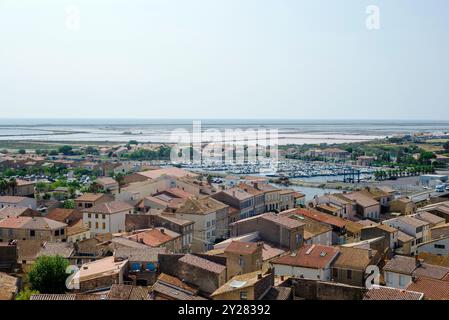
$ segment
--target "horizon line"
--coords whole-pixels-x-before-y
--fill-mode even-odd
[[[147,117],[0,117],[0,122],[3,120],[193,120],[191,121],[200,120],[246,120],[257,121],[261,120],[266,121],[274,121],[278,120],[285,121],[390,121],[425,122],[429,121],[438,122],[449,122],[449,119],[422,119],[386,118],[251,118],[245,117],[239,118],[207,117],[182,117],[178,118],[162,117],[153,117],[155,118]]]

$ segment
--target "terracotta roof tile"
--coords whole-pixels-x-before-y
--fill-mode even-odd
[[[100,193],[84,193],[84,194],[77,198],[76,201],[87,202],[94,202],[98,200],[104,196],[104,194]]]
[[[154,247],[158,247],[166,243],[175,239],[176,238],[180,237],[180,234],[174,232],[167,229],[161,228],[156,228],[138,233],[128,237],[128,239],[134,240],[140,243],[143,243],[149,246]]]
[[[255,253],[259,247],[258,243],[250,242],[232,241],[230,245],[226,247],[227,248],[223,251],[226,253],[234,253],[244,255],[249,255]]]
[[[367,266],[371,264],[372,260],[369,256],[369,250],[365,249],[350,247],[340,247],[340,254],[335,262],[334,266],[338,268],[348,268],[356,270],[365,270]],[[371,250],[372,257],[376,256],[377,252],[376,250]]]
[[[322,269],[329,265],[339,254],[339,249],[335,247],[329,246],[320,245],[305,245],[297,251],[291,254],[280,257],[272,261],[273,264],[277,264],[294,266],[301,267],[318,269]]]
[[[259,218],[270,221],[276,224],[286,228],[291,229],[297,228],[305,225],[304,223],[299,220],[290,218],[290,217],[279,215],[277,215],[273,213],[268,213],[261,215]]]
[[[118,213],[126,211],[133,211],[134,207],[124,202],[118,201],[112,201],[110,202],[102,203],[94,206],[83,211],[91,213],[107,214],[111,214]]]
[[[423,297],[423,293],[419,292],[393,288],[381,286],[374,286],[370,289],[364,294],[363,300],[421,300]]]
[[[216,273],[220,273],[226,270],[226,266],[216,263],[200,257],[190,254],[186,254],[185,256],[178,260],[179,261],[199,268],[210,272]]]
[[[384,271],[388,271],[392,272],[399,273],[421,277],[426,277],[436,279],[441,279],[446,276],[449,272],[449,268],[439,266],[426,263],[421,261],[417,264],[416,258],[396,255],[389,261],[388,261],[384,267]]]
[[[423,278],[419,278],[414,282],[413,282],[408,286],[407,290],[415,291],[424,293],[424,299],[435,300],[449,300],[449,282],[435,279]]]

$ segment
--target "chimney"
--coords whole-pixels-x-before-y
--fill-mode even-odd
[[[234,198],[236,194],[234,190],[232,193]]]
[[[165,234],[165,229],[161,228],[160,230],[162,234]]]
[[[368,250],[368,257],[371,259],[373,257],[372,250],[370,247]]]
[[[258,280],[262,279],[262,275],[260,272],[257,276]]]

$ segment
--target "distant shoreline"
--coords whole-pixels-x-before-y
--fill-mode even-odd
[[[415,124],[424,125],[447,125],[449,130],[449,120],[433,119],[426,120],[420,119],[412,119],[408,120],[394,119],[293,119],[259,119],[255,118],[251,119],[214,119],[210,118],[200,119],[169,119],[133,118],[8,118],[0,118],[0,127],[7,127],[26,126],[30,127],[41,126],[62,126],[66,125],[75,126],[117,126],[150,125],[158,126],[173,125],[185,125],[192,124],[192,121],[200,121],[205,125],[278,125],[346,125],[350,124],[393,125],[411,125]]]

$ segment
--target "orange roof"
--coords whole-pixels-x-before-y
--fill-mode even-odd
[[[166,229],[160,228],[160,229],[156,228],[154,229],[148,230],[128,237],[128,238],[145,244],[152,247],[158,247],[180,236],[180,235],[174,232],[170,232]]]
[[[57,221],[63,222],[77,209],[69,209],[59,208],[55,208],[53,209],[52,209],[46,217],[46,218]]]
[[[289,255],[285,255],[276,259],[271,262],[274,264],[278,264],[294,266],[300,267],[321,269],[324,268],[332,262],[337,256],[339,252],[338,248],[330,246],[320,245],[305,245],[296,252]]]
[[[407,290],[420,292],[424,293],[424,299],[437,300],[449,300],[449,282],[441,280],[426,278],[419,278],[414,282],[413,282],[408,286]]]
[[[30,199],[25,197],[19,196],[0,196],[0,202],[5,203],[18,203],[24,200],[28,199]]]
[[[94,202],[98,200],[99,199],[105,195],[102,193],[84,193],[84,194],[77,198],[76,201],[81,201]]]
[[[173,286],[180,288],[189,292],[192,294],[197,294],[198,290],[187,284],[178,278],[169,275],[164,273],[161,273],[158,277],[157,281],[160,282]]]
[[[264,193],[264,192],[252,186],[245,183],[241,183],[238,185],[238,189],[239,188],[252,195],[259,195]]]
[[[194,197],[194,195],[188,192],[178,188],[172,188],[165,191],[164,192],[175,196],[183,199],[187,199],[193,197]]]
[[[343,227],[348,223],[343,219],[327,214],[316,211],[312,211],[304,209],[299,208],[295,211],[299,214],[321,222],[335,226],[342,228]]]
[[[300,198],[305,197],[305,195],[299,192],[295,191],[294,193],[293,191],[293,196],[296,198]]]
[[[11,217],[4,219],[0,221],[0,228],[15,229],[24,229],[45,230],[50,230],[67,227],[67,224],[63,223],[42,217],[37,217],[20,216],[16,217]]]
[[[126,211],[131,211],[135,208],[134,207],[124,202],[118,201],[110,201],[112,202],[102,203],[94,206],[83,211],[91,213],[107,214],[111,214],[118,213]]]

